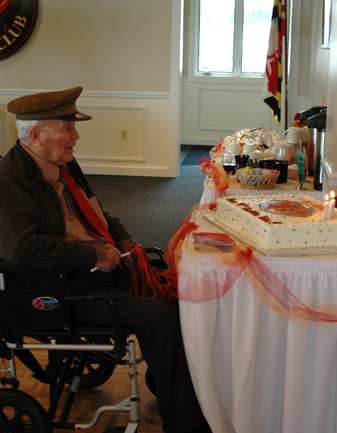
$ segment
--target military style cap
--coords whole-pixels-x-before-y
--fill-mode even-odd
[[[7,107],[8,111],[16,115],[17,119],[24,120],[51,120],[53,119],[69,121],[80,121],[89,120],[93,117],[79,112],[76,107],[76,100],[83,91],[83,87],[76,87],[68,90],[49,92],[45,92],[21,97],[9,102]]]

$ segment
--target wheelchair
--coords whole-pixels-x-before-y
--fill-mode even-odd
[[[4,387],[0,389],[0,433],[21,433],[25,431],[37,433],[51,433],[54,429],[77,430],[87,430],[94,427],[104,412],[125,412],[129,414],[129,421],[126,427],[116,427],[108,429],[103,433],[135,433],[140,423],[140,402],[137,377],[137,365],[143,360],[141,354],[137,359],[135,341],[131,339],[128,330],[120,326],[118,315],[118,308],[111,295],[95,295],[68,296],[67,277],[61,270],[51,264],[18,265],[0,259],[0,358],[2,358],[2,372],[1,383]],[[89,423],[69,422],[69,417],[79,388],[94,388],[106,382],[113,373],[116,365],[125,365],[129,367],[130,395],[116,405],[99,407]],[[73,304],[85,300],[99,300],[107,303],[111,312],[111,325],[108,329],[89,327],[77,327],[72,323],[70,311]],[[41,382],[49,385],[49,409],[47,410],[32,396],[20,390],[15,363],[16,357],[34,373],[33,377]],[[19,291],[12,287],[11,277],[30,274],[38,275],[39,286]],[[153,267],[166,267],[160,248],[145,248],[146,252],[157,257],[149,261]],[[47,350],[49,364],[42,368],[33,353],[34,350]],[[150,390],[155,394],[155,390],[151,373],[146,371],[146,382]],[[67,394],[63,408],[59,409],[61,396]],[[61,415],[56,418],[57,409]],[[66,384],[68,388],[65,393]]]

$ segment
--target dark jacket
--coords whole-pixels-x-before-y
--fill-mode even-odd
[[[15,145],[0,162],[0,254],[3,259],[18,263],[30,263],[40,261],[55,262],[59,267],[68,272],[78,269],[89,269],[95,266],[97,259],[96,251],[92,246],[74,241],[65,241],[65,221],[61,204],[56,192],[51,184],[43,179],[39,168],[17,141]],[[107,212],[104,212],[108,225],[108,229],[116,244],[120,241],[130,236],[118,219],[110,216]],[[74,160],[67,165],[70,172],[89,198],[94,195],[85,176],[76,161]]]

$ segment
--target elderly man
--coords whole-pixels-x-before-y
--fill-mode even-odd
[[[128,280],[122,268],[128,265],[129,258],[121,258],[121,254],[129,251],[136,243],[118,219],[104,211],[73,156],[74,150],[79,136],[74,122],[90,120],[91,117],[79,112],[76,107],[76,101],[83,89],[78,87],[63,91],[43,93],[21,97],[8,104],[8,110],[16,115],[18,136],[16,144],[0,162],[0,253],[4,260],[20,263],[29,263],[39,261],[54,261],[69,274],[71,294],[96,293],[109,292],[118,305],[121,324],[137,336],[141,350],[154,378],[159,412],[163,421],[163,430],[168,433],[181,433],[188,432],[209,433],[210,429],[202,414],[194,392],[187,367],[177,314],[169,306],[155,298],[144,298],[135,296],[128,291]],[[92,301],[73,311],[73,318],[79,323],[105,325],[107,315],[103,305]],[[26,281],[22,288],[29,287],[30,282]],[[89,209],[88,213],[83,211],[82,205]],[[97,268],[97,272],[91,272],[91,268]]]

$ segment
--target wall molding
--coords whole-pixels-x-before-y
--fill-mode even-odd
[[[80,98],[111,99],[154,99],[169,100],[171,96],[170,93],[148,92],[150,93],[142,92],[107,92],[83,91],[80,96]],[[9,98],[9,100],[28,95],[36,93],[52,91],[50,89],[40,90],[32,89],[28,90],[16,89],[0,89],[0,97]]]
[[[177,177],[180,173],[180,150],[181,128],[181,103],[182,93],[181,84],[183,64],[183,38],[184,16],[184,0],[172,0],[172,11],[171,34],[171,50],[170,73],[170,92],[171,92],[169,112],[169,159],[168,163],[169,167],[169,175],[172,177]]]
[[[146,163],[146,160],[142,157],[113,157],[101,156],[81,155],[77,155],[76,158],[77,161],[92,161],[119,162],[128,162],[128,163],[132,162],[141,163]]]
[[[230,132],[230,134],[236,132],[236,129],[230,128],[202,126],[202,108],[203,110],[202,101],[202,94],[210,92],[225,93],[241,93],[245,94],[250,93],[256,93],[261,94],[261,88],[253,89],[248,89],[250,90],[244,89],[240,90],[236,89],[212,88],[202,88],[202,87],[198,89],[198,114],[197,127],[198,131],[210,131],[219,132],[223,131]]]
[[[136,157],[137,156],[123,157],[111,156],[89,155],[83,155],[79,154],[75,157],[79,162],[84,161],[105,161],[106,163],[110,162],[114,162],[118,163],[122,162],[131,163],[146,163],[147,141],[147,129],[148,113],[147,106],[129,106],[101,104],[77,104],[79,109],[97,109],[125,111],[141,111],[143,115],[143,119],[142,122],[143,126],[142,149],[142,156]]]
[[[250,93],[261,93],[261,85],[260,85],[255,89],[251,89],[241,88],[243,89],[237,88],[233,89],[225,88],[200,88],[198,89],[199,95],[200,97],[202,92],[212,92],[235,93],[245,93],[243,94]]]

